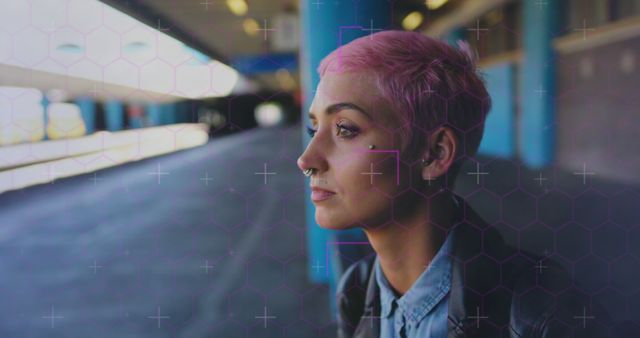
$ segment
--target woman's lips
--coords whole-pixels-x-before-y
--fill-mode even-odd
[[[315,203],[315,201],[319,201],[326,200],[336,194],[333,192],[322,189],[316,188],[312,188],[311,198]]]

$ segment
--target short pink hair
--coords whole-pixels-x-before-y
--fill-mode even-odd
[[[476,69],[475,58],[468,44],[458,41],[459,49],[417,32],[389,30],[358,38],[345,45],[341,46],[323,59],[318,68],[318,72],[321,78],[328,72],[351,72],[370,71],[374,73],[382,96],[397,112],[401,121],[400,133],[403,152],[410,145],[412,150],[417,150],[424,146],[425,136],[415,132],[421,130],[428,133],[445,123],[452,127],[463,146],[455,156],[472,156],[476,153],[483,134],[485,118],[491,106],[491,100],[482,80]]]

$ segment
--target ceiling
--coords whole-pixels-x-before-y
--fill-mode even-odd
[[[90,94],[100,99],[169,101],[186,97],[193,98],[226,95],[227,89],[210,85],[212,75],[222,84],[234,81],[219,81],[224,77],[217,73],[226,67],[216,66],[217,61],[231,65],[244,57],[255,57],[274,52],[273,44],[279,34],[275,32],[266,40],[262,34],[250,35],[243,30],[243,20],[252,18],[262,27],[266,21],[268,27],[273,29],[275,20],[284,13],[291,13],[295,19],[298,12],[299,0],[247,0],[248,12],[240,16],[233,14],[227,6],[226,0],[99,0],[109,6],[91,5],[95,1],[79,0],[34,0],[34,4],[0,0],[0,7],[3,18],[0,22],[0,62],[4,76],[0,80],[0,86],[31,86],[46,90],[62,87],[72,96]],[[427,13],[425,0],[398,0],[393,3],[393,27],[397,27],[402,18],[411,11],[420,11],[424,13],[430,26],[445,31],[453,25],[462,25],[491,4],[509,0],[449,0],[442,8]],[[295,70],[282,72],[274,69],[264,73],[240,77],[233,92],[261,89],[274,91],[293,90],[299,87],[299,77]],[[297,54],[296,39],[288,39],[295,43],[288,50],[294,59]],[[149,56],[156,50],[161,61],[148,62]],[[27,25],[26,29],[19,28],[20,24]],[[186,57],[190,62],[180,62]]]
[[[237,57],[269,53],[269,41],[265,40],[262,34],[251,36],[244,32],[242,23],[245,18],[252,18],[259,22],[261,27],[266,19],[267,26],[271,26],[271,21],[276,15],[289,9],[296,13],[298,9],[298,0],[250,0],[247,13],[242,16],[237,16],[230,11],[224,0],[200,0],[186,1],[164,0],[102,0],[102,1],[154,27],[160,27],[167,34],[171,35],[212,58],[228,64]],[[249,76],[262,88],[276,90],[281,90],[281,81],[272,73]],[[298,85],[297,74],[293,73],[290,78]]]
[[[268,27],[273,27],[272,20],[279,14],[288,11],[297,13],[299,9],[299,0],[248,0],[248,12],[242,16],[235,15],[228,8],[225,0],[198,0],[186,1],[164,0],[100,0],[152,26],[166,29],[165,33],[169,34],[215,59],[228,64],[238,57],[270,53],[269,41],[265,40],[262,34],[251,36],[245,33],[242,23],[245,18],[254,18],[263,28],[265,19]],[[393,18],[393,22],[398,23],[410,10],[426,10],[425,0],[398,0],[393,5],[397,18]],[[277,90],[282,88],[282,79],[278,80],[274,73],[250,76],[263,88]],[[454,7],[461,0],[450,0],[446,7]],[[299,81],[297,74],[293,73],[291,77],[297,86]]]

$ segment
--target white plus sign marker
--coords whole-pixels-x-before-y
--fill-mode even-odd
[[[48,32],[55,32],[57,29],[55,20],[51,20],[50,23],[49,27],[45,30]]]
[[[435,179],[431,177],[430,172],[428,172],[427,175],[427,179],[426,179],[428,186],[431,186],[431,182]]]
[[[546,1],[540,0],[536,0],[534,3],[538,9],[539,10],[541,10],[544,6],[548,5],[548,2]]]
[[[156,175],[157,177],[157,184],[159,185],[161,182],[161,176],[165,175],[169,175],[171,173],[161,171],[161,167],[160,164],[157,164],[157,170],[154,172],[150,172],[147,174],[152,175]]]
[[[317,1],[310,4],[317,6],[316,7],[316,9],[319,9],[320,5],[323,5],[324,3],[320,1]]]
[[[372,329],[373,327],[374,319],[378,319],[382,317],[379,316],[367,315],[360,317],[364,319],[369,319],[370,321],[370,325]]]
[[[426,93],[430,96],[432,94],[436,92],[434,91],[429,87],[431,86],[428,86],[427,90],[423,92]]]
[[[546,93],[546,90],[541,86],[539,86],[539,88],[533,91],[537,93],[539,97],[543,97],[541,96]]]
[[[49,167],[48,165],[48,176],[50,181],[51,179],[51,184],[55,183],[56,178],[61,175],[57,175],[59,174],[64,174],[64,172],[60,172],[56,171],[54,167],[50,165]]]
[[[593,319],[596,317],[592,316],[586,316],[586,307],[583,306],[583,312],[581,316],[574,316],[574,319],[581,319],[583,322],[583,328],[586,328],[586,319]]]
[[[320,265],[318,260],[317,260],[315,265],[312,266],[313,269],[317,271],[315,272],[318,273],[320,269],[322,269],[325,267],[321,265]]]
[[[157,29],[160,31],[169,31],[170,29],[165,27],[164,29],[161,25],[161,22],[159,18],[157,21]]]
[[[267,182],[267,175],[274,175],[277,173],[275,172],[267,172],[267,163],[264,163],[264,172],[257,172],[253,174],[256,175],[264,175],[264,183],[266,186]]]
[[[364,172],[360,174],[366,175],[370,175],[370,184],[373,184],[373,175],[382,175],[382,173],[377,172],[373,172],[373,163],[370,163],[370,172]]]
[[[538,181],[538,182],[540,186],[542,185],[542,181],[546,181],[548,179],[543,177],[542,172],[540,172],[539,175],[539,177],[533,179],[536,181]]]
[[[483,31],[488,31],[488,29],[486,28],[480,28],[479,25],[479,19],[477,19],[476,27],[474,28],[470,28],[466,30],[473,31],[475,31],[476,32],[477,40],[479,40],[480,32]]]
[[[94,259],[94,264],[91,266],[88,267],[94,270],[94,274],[96,274],[97,270],[97,269],[102,268],[102,266],[98,266],[96,261]]]
[[[587,172],[586,169],[586,165],[587,164],[583,163],[583,171],[581,172],[575,172],[572,174],[577,175],[583,176],[583,185],[587,184],[586,183],[586,176],[589,175],[595,175],[595,172]]]
[[[373,27],[373,19],[371,19],[370,22],[370,28],[366,29],[363,28],[362,30],[365,31],[369,31],[370,35],[369,34],[370,39],[373,39],[373,35],[374,31],[381,31],[384,29],[374,28]]]
[[[487,316],[480,316],[479,311],[479,307],[476,307],[476,315],[474,316],[468,316],[468,318],[475,319],[476,321],[476,327],[479,328],[480,319],[486,319],[489,317]]]
[[[205,177],[199,179],[202,181],[204,181],[206,186],[208,186],[209,181],[213,181],[213,179],[208,177],[208,171],[205,172]]]
[[[50,26],[45,29],[44,30],[50,34],[51,34],[52,38],[55,38],[55,34],[57,31],[56,23],[55,20],[52,20]]]
[[[98,90],[96,83],[95,85],[94,83],[93,88],[91,91],[92,95],[93,95],[94,99],[98,97],[99,92],[100,94],[100,90]]]
[[[102,181],[104,179],[97,177],[97,173],[94,173],[93,177],[88,180],[93,181],[94,186],[96,186],[98,181]]]
[[[547,268],[549,266],[542,265],[542,260],[541,260],[537,262],[539,263],[534,267],[537,269],[538,269],[540,274],[542,274],[542,270],[543,268]]]
[[[214,267],[213,265],[209,265],[209,264],[208,260],[205,260],[205,264],[199,267],[205,269],[205,273],[208,274],[209,269],[215,268]]]
[[[200,5],[204,5],[206,11],[208,11],[209,5],[210,5],[214,4],[208,0],[204,0],[206,1],[200,3]]]
[[[271,28],[272,29],[267,28],[267,19],[264,19],[264,28],[256,29],[259,31],[263,31],[264,33],[264,39],[266,42],[267,38],[267,35],[268,31],[275,31],[275,29]]]
[[[51,314],[48,316],[42,316],[42,318],[47,319],[49,319],[51,322],[51,328],[54,328],[55,326],[55,320],[65,318],[62,316],[57,315],[56,317],[54,308],[52,305],[51,310]]]
[[[468,175],[476,175],[476,184],[479,184],[479,179],[480,175],[487,175],[490,173],[486,172],[480,172],[479,163],[477,163],[476,168],[476,172],[467,172]]]
[[[274,319],[278,317],[274,316],[268,316],[267,313],[267,308],[265,305],[263,315],[261,316],[255,316],[256,319],[262,319],[264,322],[264,328],[267,328],[267,320],[270,319]]]
[[[582,31],[583,37],[583,41],[586,40],[586,32],[589,31],[593,31],[596,29],[592,28],[587,28],[586,23],[586,19],[583,19],[583,24],[582,28],[577,28],[573,30]]]
[[[161,320],[164,319],[168,319],[171,317],[167,316],[162,316],[161,314],[160,307],[158,307],[157,310],[157,315],[155,316],[148,316],[148,318],[152,319],[156,319],[158,322],[158,328],[161,328]]]

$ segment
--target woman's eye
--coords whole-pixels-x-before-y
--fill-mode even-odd
[[[336,125],[338,129],[338,136],[346,138],[350,138],[354,137],[357,133],[358,129],[354,127],[348,127],[340,123],[336,124]]]
[[[337,125],[336,123],[337,131],[337,136],[345,138],[351,138],[357,135],[358,129],[354,127],[346,126],[344,124],[338,123]],[[306,130],[307,134],[311,137],[314,137],[317,131],[310,126],[306,126]]]
[[[310,137],[313,137],[315,135],[316,131],[317,130],[315,130],[309,126],[306,127],[307,133]]]

